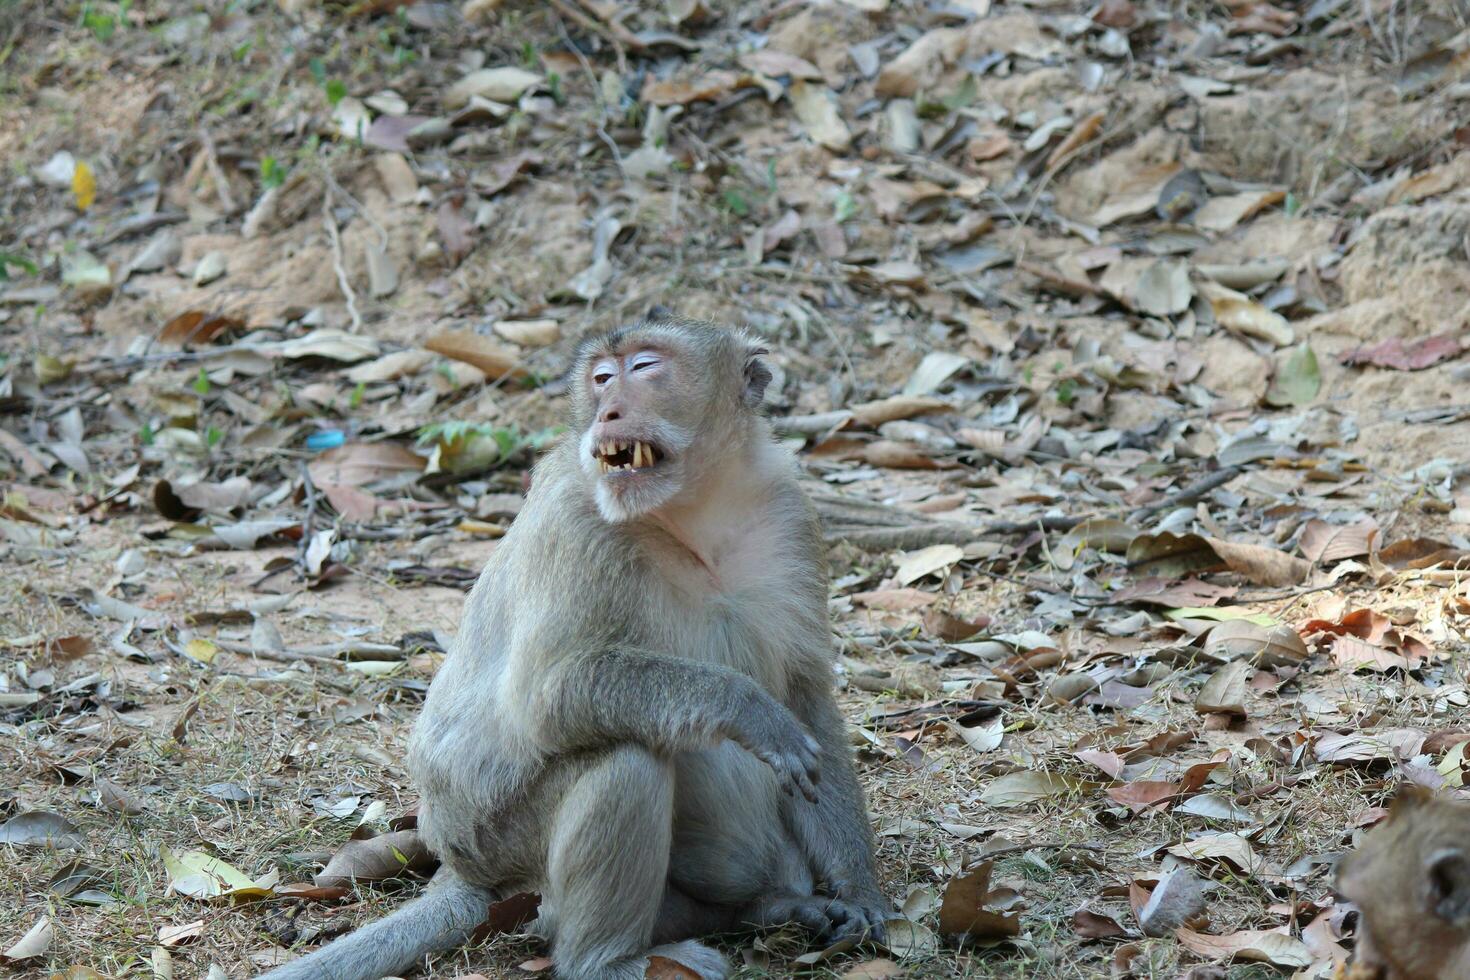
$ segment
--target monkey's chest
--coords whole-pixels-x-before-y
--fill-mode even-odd
[[[753,678],[778,695],[786,690],[789,645],[798,631],[789,612],[778,597],[761,590],[747,590],[734,594],[706,591],[668,590],[657,602],[660,607],[652,621],[661,625],[651,643],[667,655],[728,667]]]

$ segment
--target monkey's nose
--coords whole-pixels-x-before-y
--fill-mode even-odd
[[[615,407],[609,407],[602,412],[599,417],[599,422],[608,422],[617,420],[621,418],[621,413],[619,409]]]

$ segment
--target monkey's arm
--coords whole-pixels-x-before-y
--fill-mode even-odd
[[[547,748],[556,752],[623,741],[640,743],[663,755],[702,749],[728,738],[770,766],[788,793],[796,790],[809,799],[816,799],[820,745],[803,728],[791,711],[747,676],[726,667],[637,652],[613,651],[567,657],[538,682],[533,709],[539,720],[538,735],[555,740]]]
[[[867,930],[872,938],[883,939],[883,922],[892,914],[892,907],[880,889],[873,860],[874,844],[861,791],[848,749],[844,722],[826,682],[827,675],[820,679],[810,678],[792,691],[791,708],[820,742],[823,779],[818,800],[810,805],[798,800],[787,806],[792,832],[817,874],[828,883],[836,897],[858,908],[867,922],[849,922],[853,931]]]

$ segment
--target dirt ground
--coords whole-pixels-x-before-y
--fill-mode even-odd
[[[888,948],[821,950],[797,931],[723,940],[742,977],[1330,977],[1350,956],[1357,915],[1332,893],[1332,863],[1376,823],[1399,782],[1464,796],[1470,556],[1470,126],[1470,9],[1420,1],[680,0],[151,2],[0,0],[0,608],[0,968],[13,977],[245,977],[397,906],[423,885],[392,856],[411,835],[415,793],[402,764],[404,742],[474,577],[520,506],[529,462],[560,431],[568,357],[579,339],[655,307],[742,324],[770,339],[769,411],[799,460],[830,537],[837,680],[896,915]],[[513,929],[432,961],[425,977],[521,977],[549,970],[543,945]]]

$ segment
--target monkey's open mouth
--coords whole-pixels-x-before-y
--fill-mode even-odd
[[[664,459],[664,453],[654,445],[640,441],[607,440],[601,443],[594,452],[603,473],[618,471],[634,471],[653,467]]]

